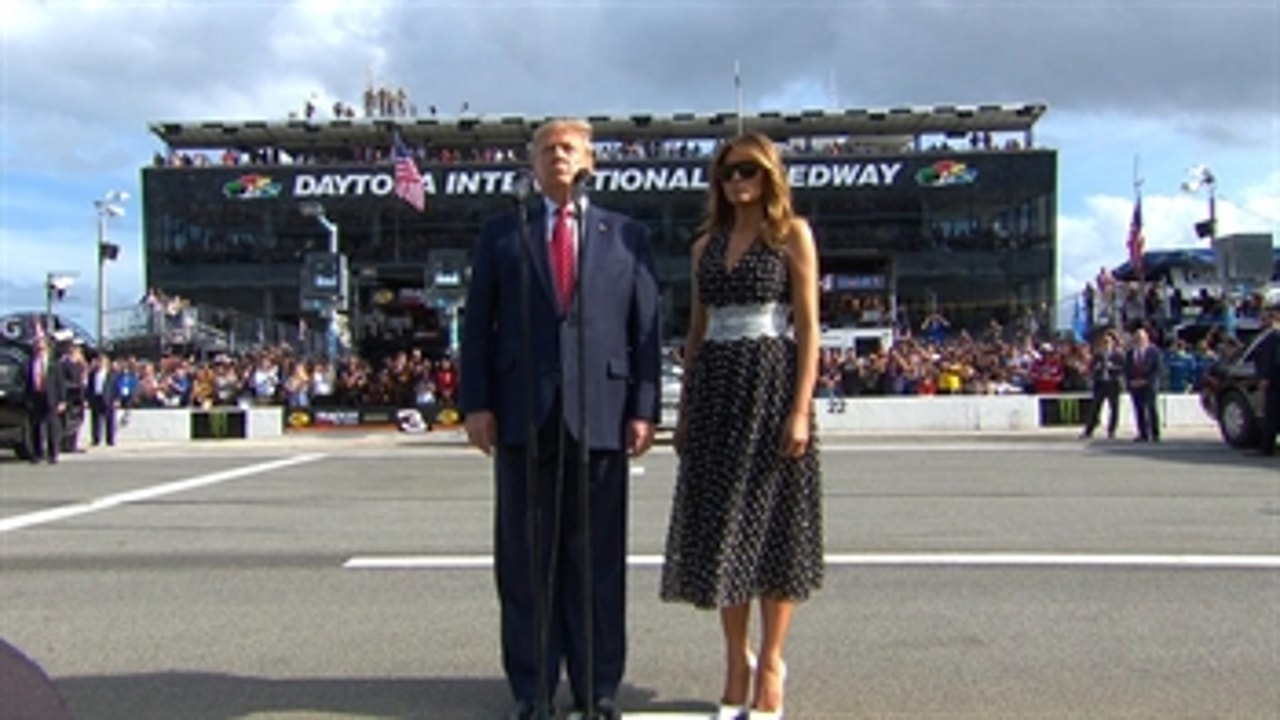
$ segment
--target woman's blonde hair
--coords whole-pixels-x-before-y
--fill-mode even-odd
[[[724,142],[714,155],[710,168],[707,216],[701,230],[703,234],[727,230],[732,227],[734,219],[734,206],[726,198],[719,172],[734,149],[744,149],[761,168],[762,184],[760,202],[764,205],[763,237],[767,244],[776,249],[783,247],[790,239],[795,216],[792,204],[791,191],[783,162],[775,144],[769,137],[757,132],[748,132]]]

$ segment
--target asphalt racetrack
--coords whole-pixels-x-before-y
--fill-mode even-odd
[[[490,568],[493,493],[489,462],[447,436],[328,434],[259,442],[125,447],[65,457],[57,467],[0,460],[0,637],[38,665],[75,720],[221,720],[235,718],[499,718],[511,703],[498,663],[497,607]],[[827,575],[824,589],[798,610],[788,651],[787,718],[1277,718],[1280,704],[1280,463],[1227,450],[1210,432],[1170,432],[1160,445],[1099,441],[1084,444],[1062,431],[1012,435],[824,438]],[[661,446],[634,464],[631,489],[630,654],[622,704],[629,717],[705,717],[713,710],[722,680],[716,615],[658,601],[658,579],[676,458]],[[3,688],[13,704],[23,687]]]

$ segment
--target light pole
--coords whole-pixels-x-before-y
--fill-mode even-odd
[[[314,218],[328,231],[329,237],[328,251],[333,270],[336,275],[333,295],[328,302],[327,354],[330,363],[337,362],[338,353],[339,317],[339,301],[343,294],[341,288],[345,286],[343,267],[339,255],[339,226],[327,217],[323,205],[317,202],[304,202],[299,207],[299,211],[305,216]]]
[[[53,303],[55,299],[62,300],[66,292],[74,283],[76,273],[66,272],[55,272],[51,271],[46,274],[46,297],[44,325],[44,333],[49,342],[53,343],[53,337],[56,331],[56,325],[53,314]]]
[[[105,316],[107,308],[107,299],[105,266],[107,262],[117,260],[120,246],[107,242],[107,225],[110,218],[124,216],[124,209],[122,203],[128,199],[128,192],[113,190],[94,202],[97,218],[97,294],[95,339],[100,349],[105,349],[108,345],[105,329]]]
[[[1187,192],[1194,193],[1206,188],[1208,199],[1208,220],[1195,224],[1197,236],[1209,239],[1215,254],[1215,261],[1218,261],[1217,254],[1225,251],[1217,245],[1216,202],[1216,177],[1208,167],[1202,164],[1188,169],[1188,180],[1182,183],[1181,188]],[[1223,263],[1216,262],[1221,269],[1219,278],[1221,289],[1223,310],[1222,319],[1224,329],[1230,337],[1235,337],[1235,310],[1231,295],[1230,280],[1227,276],[1227,269]]]

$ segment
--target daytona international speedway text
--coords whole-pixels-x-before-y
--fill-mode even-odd
[[[596,192],[611,193],[704,191],[708,185],[706,167],[663,165],[659,166],[615,166],[598,168],[594,179]],[[889,187],[898,182],[903,166],[901,162],[828,162],[795,164],[789,168],[789,180],[794,187],[821,188],[866,187]],[[394,187],[391,168],[383,170],[359,172],[300,173],[295,176],[292,188],[293,196],[298,198],[329,197],[390,196]],[[451,169],[422,172],[424,187],[428,195],[478,196],[510,193],[518,174],[516,169]]]

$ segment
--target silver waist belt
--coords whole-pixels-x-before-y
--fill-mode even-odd
[[[722,342],[755,338],[774,338],[781,337],[787,332],[788,310],[785,305],[775,302],[761,304],[725,306],[707,308],[708,324],[705,336],[705,341]]]

